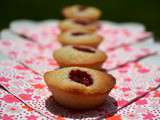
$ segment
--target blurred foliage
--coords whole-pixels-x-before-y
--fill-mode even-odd
[[[107,20],[119,22],[139,22],[144,24],[147,26],[147,30],[152,31],[154,32],[156,36],[160,37],[160,0],[1,0],[0,5],[0,29],[7,27],[11,21],[18,19],[25,19],[42,20],[52,18],[58,19],[62,19],[61,13],[61,9],[65,6],[73,4],[81,4],[95,6],[99,8],[103,11],[103,14],[102,19]]]

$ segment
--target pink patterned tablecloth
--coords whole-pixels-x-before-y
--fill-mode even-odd
[[[4,87],[0,87],[0,119],[5,120],[39,120],[54,119],[58,120],[71,119],[89,119],[126,120],[156,120],[160,119],[160,95],[158,86],[160,85],[160,63],[157,61],[160,61],[159,51],[157,46],[151,43],[147,43],[140,45],[140,41],[144,41],[149,37],[151,37],[151,33],[145,31],[139,25],[122,24],[124,25],[109,23],[103,23],[101,29],[97,32],[104,37],[104,41],[98,48],[102,50],[109,56],[108,60],[104,62],[103,67],[106,70],[115,77],[117,82],[115,86],[108,97],[106,97],[106,101],[104,105],[92,110],[80,111],[76,111],[64,108],[55,102],[43,79],[43,75],[46,71],[53,70],[59,67],[55,60],[53,59],[52,55],[55,50],[61,47],[57,40],[57,36],[60,32],[55,21],[49,21],[37,23],[32,21],[20,21],[18,22],[13,22],[10,27],[11,31],[1,34],[0,49],[0,85]],[[1,54],[8,56],[3,58]]]

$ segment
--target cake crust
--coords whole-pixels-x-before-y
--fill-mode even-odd
[[[103,52],[87,46],[77,46],[75,47],[84,48],[90,49],[95,51],[96,52],[92,53],[84,51],[78,50],[74,48],[75,46],[66,46],[64,47],[63,47],[57,50],[53,53],[53,56],[60,66],[65,67],[72,66],[87,67],[96,69],[97,67],[97,69],[101,68],[102,63],[107,59],[107,55]]]
[[[100,10],[94,7],[89,6],[85,6],[86,8],[82,10],[79,8],[83,6],[82,5],[75,5],[66,7],[62,10],[62,14],[67,18],[74,19],[85,20],[94,21],[100,18],[101,14],[102,14]]]
[[[59,42],[63,45],[65,46],[66,45],[84,45],[94,47],[96,48],[100,43],[102,40],[103,39],[102,36],[99,35],[95,33],[87,31],[88,30],[82,29],[76,29],[72,30],[69,30],[60,34],[58,37]],[[74,33],[83,33],[83,35],[74,35]]]
[[[44,79],[50,90],[53,94],[53,96],[57,102],[65,107],[75,109],[89,109],[94,108],[104,103],[107,96],[115,84],[116,83],[115,79],[112,75],[99,71],[82,67],[66,67],[68,68],[63,68],[58,70],[50,71],[46,73],[45,72]],[[70,72],[76,70],[77,70],[85,72],[89,75],[90,75],[93,81],[93,82],[91,85],[87,86],[84,84],[74,81],[71,80],[69,76]],[[84,80],[87,78],[83,79]]]

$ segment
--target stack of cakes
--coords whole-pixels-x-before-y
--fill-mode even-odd
[[[63,47],[55,51],[53,55],[55,59],[61,68],[57,70],[51,71],[45,73],[44,78],[49,88],[53,94],[54,99],[60,104],[66,107],[76,109],[89,109],[94,108],[104,103],[107,96],[115,84],[115,80],[114,77],[107,73],[100,71],[102,63],[106,60],[107,57],[105,53],[101,51],[96,49],[99,44],[102,40],[102,37],[95,33],[98,28],[100,24],[98,20],[101,15],[101,11],[98,9],[93,7],[78,5],[73,5],[63,9],[63,15],[67,18],[59,23],[59,27],[62,32],[58,37],[59,42],[63,45]]]

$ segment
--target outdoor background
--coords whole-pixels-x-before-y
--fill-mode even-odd
[[[154,32],[156,39],[160,38],[160,0],[0,0],[0,30],[7,27],[11,21],[18,19],[26,19],[41,20],[53,18],[56,19],[61,19],[63,18],[61,14],[61,9],[65,6],[73,4],[82,4],[86,5],[95,6],[101,9],[103,13],[102,19],[104,20],[108,20],[118,22],[138,22],[142,23],[146,25],[148,31],[150,31]]]

